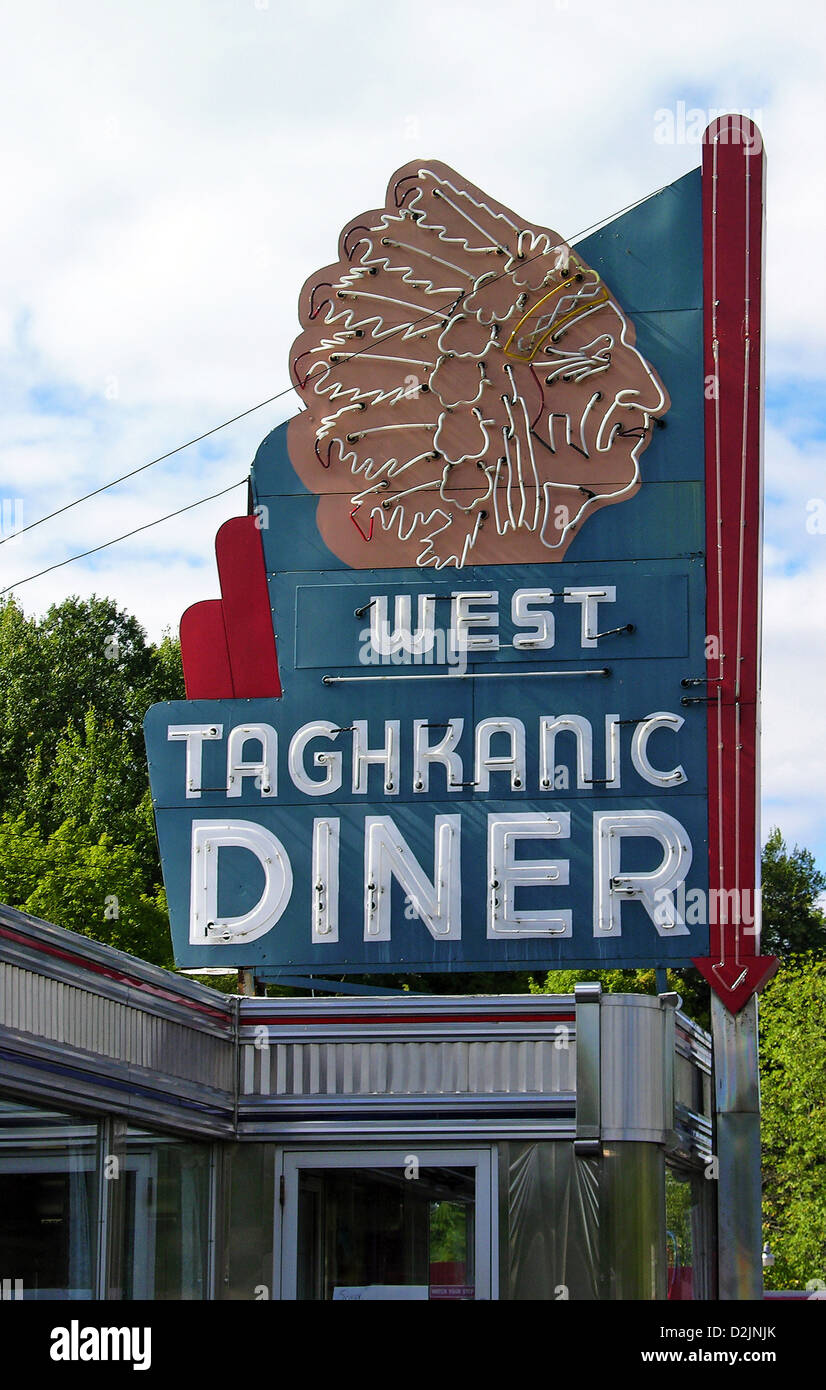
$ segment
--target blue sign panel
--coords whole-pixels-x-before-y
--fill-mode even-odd
[[[152,707],[145,725],[153,797],[177,961],[183,967],[227,965],[322,974],[684,964],[708,951],[706,916],[690,909],[708,890],[707,713],[693,686],[706,662],[700,182],[693,173],[530,275],[516,263],[551,255],[534,227],[507,242],[501,226],[511,215],[441,165],[393,182],[386,207],[344,232],[341,261],[306,286],[293,375],[309,408],[262,442],[251,473],[251,511],[262,548],[281,693],[263,692],[240,675],[238,599],[222,570],[223,605],[203,605],[198,651],[184,649],[189,700]],[[425,255],[448,277],[471,279],[429,339],[419,325]],[[436,195],[449,209],[437,227],[441,256],[424,240]],[[493,277],[466,258],[499,251]],[[501,297],[502,266],[511,264],[514,295]],[[450,217],[477,229],[459,234]],[[215,685],[201,673],[213,661]]]

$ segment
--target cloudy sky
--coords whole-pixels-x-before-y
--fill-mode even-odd
[[[380,204],[390,172],[414,156],[439,157],[514,208],[570,237],[688,171],[700,162],[696,139],[663,141],[663,112],[742,110],[763,130],[768,159],[766,495],[764,629],[764,833],[774,822],[826,864],[826,746],[822,697],[826,666],[826,278],[823,259],[826,18],[821,0],[664,6],[656,0],[548,0],[543,4],[360,3],[356,0],[149,0],[141,6],[76,0],[70,5],[31,0],[6,9],[0,60],[3,215],[0,222],[2,409],[0,468],[3,536],[284,390],[299,289],[310,272],[333,259],[339,229],[357,210]],[[221,520],[244,510],[243,488],[98,554],[21,585],[27,576],[246,478],[257,442],[297,407],[289,394],[95,499],[0,546],[0,588],[12,584],[26,612],[37,613],[71,593],[112,595],[157,637],[195,600],[217,595],[212,539]]]

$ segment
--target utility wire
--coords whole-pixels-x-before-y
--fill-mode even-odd
[[[246,416],[256,411],[289,393],[294,387],[288,386],[271,397],[246,410],[148,462],[122,475],[30,523],[26,526],[18,529],[0,540],[0,546],[17,536],[21,535],[99,494],[169,458]]]
[[[43,525],[44,521],[51,521],[51,518],[59,516],[65,512],[71,512],[72,507],[80,506],[82,502],[88,502],[89,498],[95,498],[103,492],[107,492],[109,488],[113,488],[120,482],[124,482],[140,473],[145,473],[146,468],[151,468],[179,453],[197,443],[222,430],[251,414],[256,410],[260,410],[292,392],[297,390],[292,384],[277,392],[274,396],[270,396],[265,400],[261,400],[257,406],[250,406],[248,410],[244,410],[217,425],[192,439],[178,445],[146,463],[142,463],[138,468],[134,468],[128,473],[122,473],[119,478],[114,478],[109,482],[105,482],[97,488],[93,488],[93,492],[85,492],[81,498],[75,498],[74,502],[68,502],[62,507],[58,507],[54,512],[50,512],[34,521],[29,521],[28,525],[0,539],[0,545],[6,545],[6,542],[20,535],[24,535],[26,531],[33,531],[39,525]],[[160,525],[162,521],[169,521],[170,517],[181,516],[181,512],[188,512],[194,507],[202,506],[202,502],[210,502],[215,498],[221,498],[225,492],[230,492],[239,485],[237,481],[229,488],[225,488],[220,492],[213,492],[209,498],[200,498],[199,502],[193,502],[187,507],[182,507],[176,512],[171,512],[155,521],[151,521],[141,527],[136,527],[134,531],[128,531],[123,535],[119,535],[111,541],[104,541],[103,545],[97,545],[93,550],[84,550],[78,555],[72,555],[66,560],[58,560],[57,564],[52,564],[45,570],[39,570],[37,574],[31,574],[24,580],[18,580],[17,584],[12,584],[5,588],[0,590],[0,594],[8,594],[13,588],[17,588],[22,584],[28,584],[32,580],[38,580],[42,574],[49,574],[51,570],[59,570],[66,564],[72,564],[76,560],[84,560],[86,556],[93,555],[111,545],[116,545],[121,541],[126,541],[132,535],[138,535],[138,531],[145,531],[154,525]],[[442,304],[441,309],[431,309],[408,324],[403,324],[383,336],[375,342],[368,343],[354,352],[349,354],[349,362],[358,357],[362,357],[372,349],[396,335],[405,332],[437,314],[447,313],[457,301],[452,299],[448,304]],[[621,207],[615,213],[611,213],[606,217],[601,217],[598,222],[591,222],[590,227],[586,227],[581,231],[566,239],[570,246],[583,236],[584,236],[618,217],[622,217],[623,213],[630,213],[631,208],[637,207],[663,192],[667,186],[664,182],[662,188],[655,189],[653,193],[648,193],[643,197],[639,197],[632,203],[627,203],[625,207]],[[540,260],[545,253],[539,252],[533,256],[528,257],[524,264],[529,265],[535,260]],[[502,275],[495,275],[494,279],[503,279],[508,272],[502,271]]]
[[[156,526],[167,520],[224,495],[243,484],[248,484],[248,476],[243,479],[209,496],[205,497],[121,535],[96,547],[67,558],[0,590],[0,596],[52,571],[99,552],[126,539]]]

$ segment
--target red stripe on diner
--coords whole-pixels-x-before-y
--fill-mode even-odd
[[[4,925],[0,925],[0,936],[15,941],[21,942],[30,948],[74,964],[80,964],[84,969],[130,986],[152,995],[177,1003],[181,1003],[192,1009],[223,1020],[227,1016],[219,1010],[206,1005],[193,1002],[184,996],[143,981],[138,978],[86,959],[82,956],[39,941]]]
[[[573,1022],[577,1016],[573,1013],[547,1015],[528,1014],[510,1015],[471,1014],[407,1015],[324,1015],[320,1017],[311,1015],[273,1016],[256,1016],[248,1020],[242,1019],[241,1027],[251,1027],[261,1024],[279,1024],[283,1025],[320,1023],[327,1024],[368,1023],[372,1024],[485,1022],[494,1023],[523,1022]]]

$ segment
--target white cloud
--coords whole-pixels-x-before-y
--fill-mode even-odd
[[[823,737],[823,684],[826,643],[826,608],[821,599],[826,590],[826,537],[821,537],[821,556],[808,573],[786,577],[777,576],[765,590],[763,616],[763,752],[764,832],[774,823],[779,823],[787,840],[797,840],[817,853],[821,861],[826,857],[826,802],[823,791],[826,781],[826,742]]]

